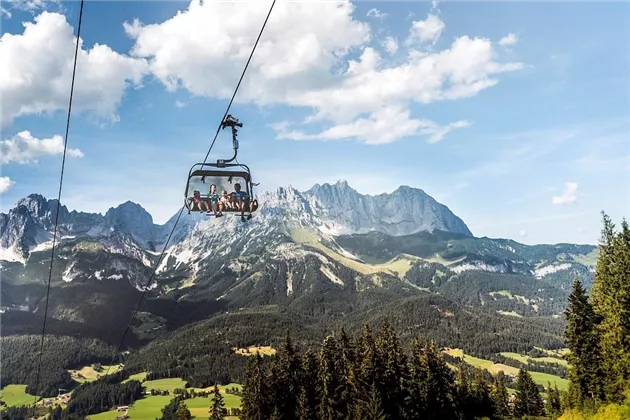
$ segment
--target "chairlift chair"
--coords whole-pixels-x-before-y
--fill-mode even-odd
[[[190,169],[186,186],[184,203],[189,213],[194,212],[200,213],[206,211],[206,205],[202,207],[201,202],[196,205],[195,198],[210,205],[209,194],[212,183],[216,186],[216,192],[220,197],[223,190],[229,195],[234,193],[236,183],[240,185],[241,189],[246,195],[246,200],[250,203],[243,214],[249,219],[259,206],[252,187],[259,185],[252,182],[251,171],[247,165],[239,163],[231,163],[236,160],[238,150],[237,127],[243,127],[242,123],[229,114],[222,124],[222,128],[231,127],[232,131],[234,154],[231,159],[219,159],[214,163],[196,163]],[[222,213],[235,213],[240,216],[241,210],[234,208],[223,208]]]

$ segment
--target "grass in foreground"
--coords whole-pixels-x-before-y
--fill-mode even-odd
[[[0,391],[0,398],[6,403],[8,407],[15,407],[23,405],[30,405],[35,401],[36,397],[32,395],[26,393],[26,385],[8,385]]]

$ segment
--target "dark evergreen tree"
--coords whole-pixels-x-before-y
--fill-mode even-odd
[[[223,397],[219,389],[218,384],[215,383],[213,391],[213,399],[212,404],[209,410],[209,420],[224,420],[227,415],[227,410],[226,410]]]
[[[456,412],[453,400],[455,390],[453,373],[447,365],[437,348],[433,342],[429,342],[425,347],[423,353],[424,363],[427,368],[427,375],[424,386],[426,390],[426,419],[437,419],[442,420],[446,418],[454,418]]]
[[[192,419],[192,415],[184,401],[180,401],[178,407],[176,418],[178,420],[188,420]]]
[[[346,419],[350,411],[346,396],[349,385],[345,376],[346,370],[341,358],[339,346],[337,340],[332,336],[328,336],[324,341],[320,354],[319,361],[319,382],[321,385],[320,402],[318,411],[320,419],[329,420]]]
[[[497,419],[506,419],[511,416],[509,402],[509,396],[505,382],[505,374],[500,370],[494,379],[494,382],[492,392],[492,397],[495,411],[495,415]]]
[[[570,398],[573,407],[582,407],[587,399],[601,400],[602,396],[601,360],[597,332],[597,317],[590,303],[580,280],[576,278],[573,283],[573,287],[565,313],[567,318],[567,324],[565,332],[566,342],[570,352],[566,357],[569,364]]]
[[[262,358],[258,352],[253,356],[249,356],[245,376],[245,383],[243,389],[243,393],[241,411],[241,420],[267,420],[271,415],[271,411],[268,402],[266,390],[268,389],[265,382],[266,376],[262,364]]]
[[[475,417],[480,418],[484,418],[486,417],[491,418],[495,416],[495,409],[493,400],[491,396],[491,386],[481,370],[476,370],[472,386],[472,399],[474,402],[475,412]]]
[[[427,382],[429,374],[425,356],[424,355],[424,350],[418,338],[414,338],[412,349],[412,353],[409,365],[410,376],[407,386],[408,390],[408,399],[406,405],[408,417],[412,419],[424,417],[428,406],[427,398],[428,386]]]
[[[630,228],[626,220],[622,221],[620,232],[615,232],[615,227],[610,218],[602,211],[603,221],[602,234],[599,245],[599,255],[591,294],[594,311],[601,319],[597,329],[599,333],[602,358],[602,368],[605,381],[605,395],[607,400],[614,402],[620,402],[623,398],[624,391],[630,384],[630,317],[630,262]]]
[[[524,368],[519,371],[516,383],[516,399],[514,409],[514,414],[517,416],[540,416],[544,415],[544,409],[543,402],[536,384],[527,370]]]
[[[298,413],[299,420],[317,420],[317,408],[319,405],[319,388],[318,383],[319,379],[318,374],[318,362],[316,357],[312,351],[309,348],[303,356],[303,386],[300,395]]]
[[[545,403],[545,410],[548,416],[552,418],[556,418],[560,415],[562,411],[560,394],[557,386],[551,387],[551,385],[548,381],[546,402]]]
[[[385,414],[388,418],[403,418],[405,411],[405,404],[408,394],[405,386],[409,374],[406,355],[405,357],[397,335],[389,323],[385,322],[382,326],[377,337],[376,347],[380,354],[379,361],[382,365],[382,379],[379,383],[376,389],[380,393],[379,397]]]

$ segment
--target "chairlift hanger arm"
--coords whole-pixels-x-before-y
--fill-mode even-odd
[[[243,128],[243,123],[236,118],[231,115],[227,115],[225,119],[221,124],[221,128],[224,129],[227,127],[230,127],[232,132],[232,138],[233,144],[234,154],[229,160],[217,159],[217,165],[221,166],[229,163],[235,160],[237,156],[239,144],[237,138],[238,132],[237,127]]]

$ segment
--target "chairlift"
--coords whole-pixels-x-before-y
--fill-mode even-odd
[[[188,215],[192,212],[212,214],[232,213],[243,216],[243,220],[249,220],[258,207],[258,203],[254,196],[253,187],[259,185],[252,182],[251,171],[247,165],[239,163],[233,163],[236,159],[238,151],[237,128],[244,126],[240,121],[229,114],[222,123],[221,128],[231,127],[234,155],[229,159],[219,159],[214,163],[198,163],[192,166],[189,173],[185,191],[185,205],[188,210]]]

